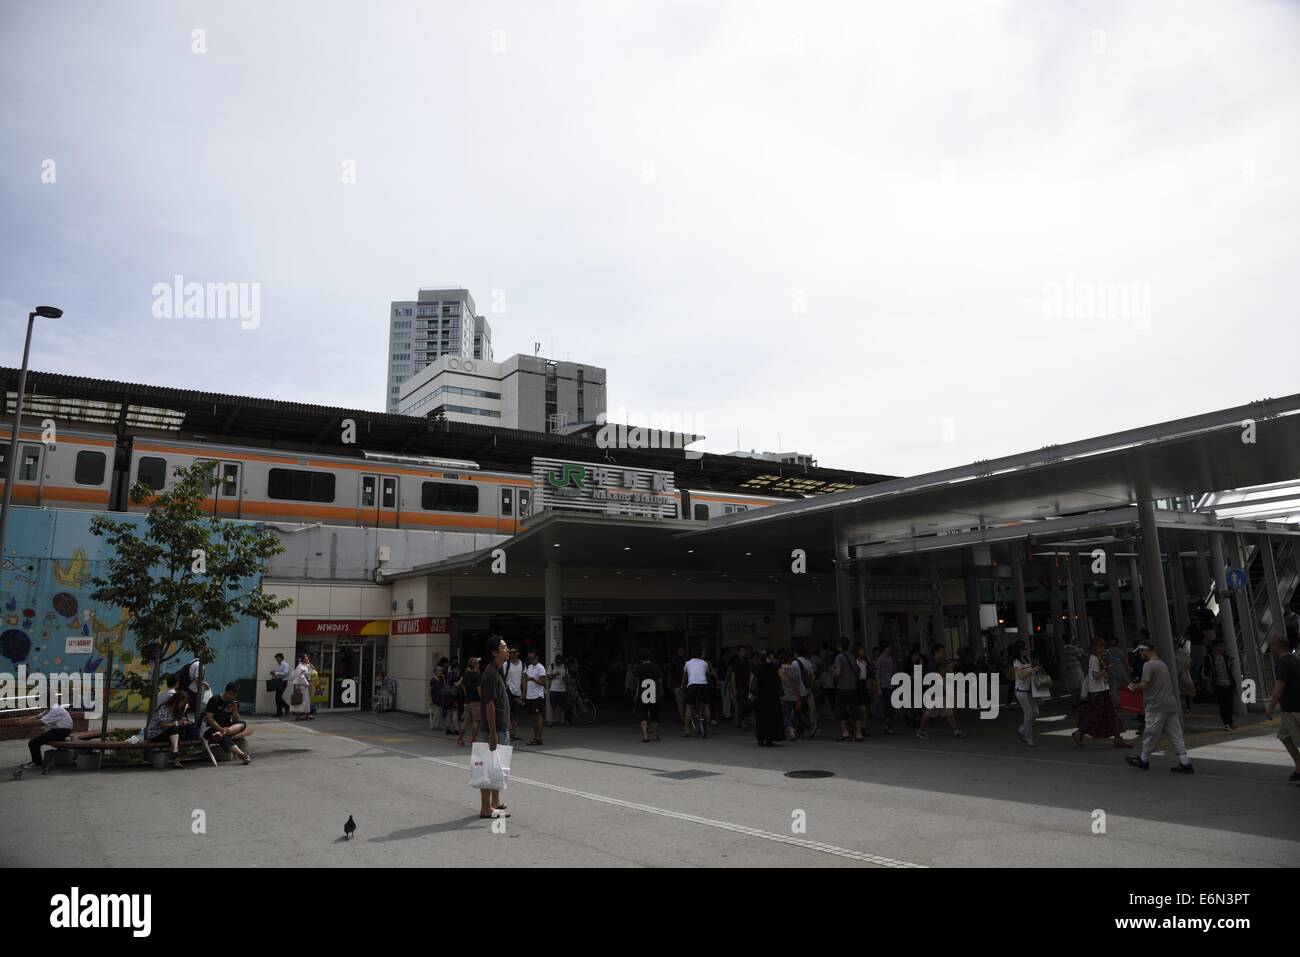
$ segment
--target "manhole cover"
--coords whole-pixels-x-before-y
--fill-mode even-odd
[[[834,772],[823,770],[797,770],[784,773],[786,777],[793,778],[807,779],[826,778],[834,776]]]
[[[700,778],[710,776],[718,776],[718,772],[708,772],[697,770],[685,770],[673,772],[663,772],[656,775],[657,776],[673,779],[682,780]]]

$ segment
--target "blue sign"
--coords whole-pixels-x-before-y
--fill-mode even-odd
[[[1247,582],[1247,575],[1242,569],[1236,568],[1229,568],[1226,573],[1226,582],[1229,588],[1233,590],[1237,590],[1245,586]]]

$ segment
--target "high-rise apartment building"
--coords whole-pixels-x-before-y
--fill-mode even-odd
[[[476,315],[474,301],[468,290],[461,288],[420,288],[417,300],[391,303],[388,372],[386,382],[386,409],[392,413],[398,412],[401,387],[405,381],[444,355],[491,361],[492,353],[490,324],[481,316]]]

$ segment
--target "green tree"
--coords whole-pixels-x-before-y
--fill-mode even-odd
[[[142,659],[153,663],[147,684],[143,677],[116,671],[113,676],[131,692],[148,695],[150,715],[154,710],[164,662],[184,653],[186,662],[196,657],[205,667],[216,658],[207,638],[247,615],[271,627],[278,627],[272,618],[292,603],[266,595],[258,583],[267,561],[285,549],[273,532],[247,524],[219,519],[206,513],[203,505],[214,489],[216,463],[201,462],[174,469],[175,485],[161,493],[140,482],[128,494],[133,504],[149,504],[145,525],[98,516],[92,519],[92,532],[112,545],[116,555],[107,561],[107,576],[94,578],[93,600],[122,607],[130,612],[128,626]]]

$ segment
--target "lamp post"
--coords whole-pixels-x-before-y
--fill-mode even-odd
[[[13,487],[17,476],[16,461],[19,439],[19,433],[24,401],[25,387],[34,320],[38,316],[44,318],[57,319],[63,315],[63,310],[50,306],[38,306],[29,315],[22,363],[16,397],[16,407],[9,446],[5,460],[5,476],[3,502],[0,506],[0,559],[3,559],[5,535]]]

